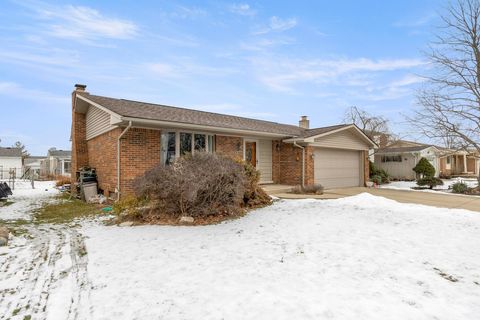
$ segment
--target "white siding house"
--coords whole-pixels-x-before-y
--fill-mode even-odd
[[[7,179],[13,174],[16,178],[20,178],[22,175],[22,169],[23,165],[22,158],[22,153],[21,149],[17,148],[6,148],[0,147],[0,179]]]

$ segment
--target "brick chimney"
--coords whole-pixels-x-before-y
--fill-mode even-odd
[[[83,84],[75,84],[75,91],[78,92],[85,92],[85,90],[87,86]]]
[[[307,116],[301,116],[299,123],[299,127],[306,129],[309,129],[309,121]]]

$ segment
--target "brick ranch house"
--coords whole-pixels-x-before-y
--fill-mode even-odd
[[[338,125],[327,127],[310,129],[308,117],[302,117],[298,126],[155,104],[92,95],[85,91],[86,85],[76,85],[72,95],[72,172],[74,173],[82,167],[89,166],[96,169],[99,187],[107,196],[131,193],[133,180],[158,164],[168,164],[176,157],[186,153],[204,150],[243,159],[251,163],[261,172],[261,183],[271,183],[292,185],[305,184],[321,184],[327,188],[363,186],[368,176],[368,150],[376,146],[356,125]]]

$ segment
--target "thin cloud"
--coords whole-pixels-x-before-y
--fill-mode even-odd
[[[297,19],[295,18],[291,18],[283,19],[276,16],[274,16],[270,18],[270,19],[268,27],[259,30],[253,33],[257,35],[264,34],[271,32],[281,32],[286,31],[293,28],[297,25]]]
[[[0,96],[7,96],[23,100],[33,100],[57,104],[62,105],[68,104],[69,100],[67,96],[56,95],[49,92],[44,91],[35,89],[29,89],[22,86],[17,83],[13,82],[8,82],[4,81],[0,83]]]
[[[239,71],[230,67],[213,67],[208,65],[200,64],[188,58],[176,59],[174,62],[167,63],[161,62],[150,63],[146,65],[147,69],[158,77],[163,78],[181,78],[190,77],[193,75],[199,75],[203,77],[222,77],[238,73]]]
[[[435,13],[428,13],[421,16],[413,18],[405,19],[401,21],[398,21],[393,24],[394,27],[405,27],[410,28],[421,27],[426,25],[430,23],[439,16]]]
[[[254,16],[257,14],[256,10],[253,10],[250,6],[249,4],[243,3],[241,4],[234,4],[230,6],[230,11],[233,13],[245,16]]]
[[[45,33],[55,37],[80,41],[91,41],[103,39],[129,39],[138,35],[139,29],[137,25],[131,21],[107,16],[98,11],[90,7],[69,5],[65,6],[58,6],[48,5],[40,2],[33,5],[27,3],[25,6],[36,13],[36,18],[45,22]]]
[[[342,85],[348,81],[352,81],[351,85],[362,86],[362,79],[369,79],[365,82],[364,86],[371,84],[372,76],[376,73],[382,73],[399,70],[404,70],[425,65],[424,61],[417,59],[393,59],[373,60],[365,58],[351,59],[336,59],[318,60],[264,59],[252,59],[252,63],[255,70],[257,70],[257,79],[271,89],[275,91],[289,92],[293,93],[295,86],[301,83],[326,84],[330,85],[338,83],[341,79]]]

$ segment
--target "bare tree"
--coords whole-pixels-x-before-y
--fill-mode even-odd
[[[431,73],[427,75],[425,87],[418,94],[418,101],[420,108],[410,120],[416,128],[428,137],[445,142],[447,147],[456,149],[475,150],[480,155],[480,0],[459,0],[454,4],[449,6],[446,14],[442,17],[443,25],[430,47],[428,57],[431,67]]]
[[[22,154],[22,160],[23,160],[30,155],[28,151],[27,152],[26,147],[22,142],[18,141],[12,146],[15,148],[17,148],[21,150]]]
[[[393,136],[390,132],[388,124],[388,120],[382,116],[376,116],[371,114],[366,111],[359,108],[354,105],[345,111],[343,122],[346,123],[353,123],[358,127],[371,139],[375,141],[383,135],[383,139],[387,139],[389,143],[393,140]]]

